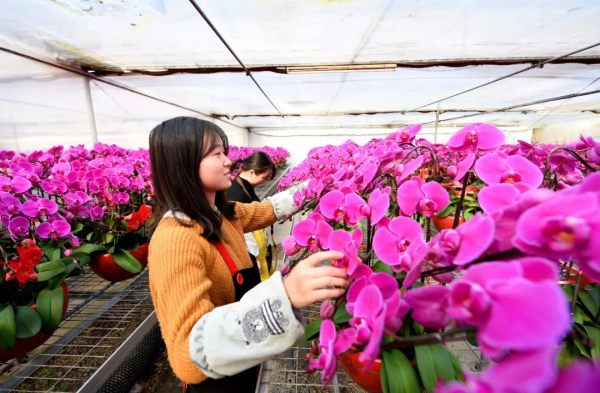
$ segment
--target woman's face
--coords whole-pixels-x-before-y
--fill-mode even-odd
[[[200,181],[203,188],[206,193],[213,193],[226,190],[231,187],[232,182],[229,169],[231,162],[224,153],[222,144],[220,144],[213,148],[201,161],[199,171]]]
[[[271,175],[271,170],[267,170],[267,171],[261,174],[256,174],[253,169],[252,171],[251,169],[250,174],[249,183],[254,187],[263,183],[269,180]]]

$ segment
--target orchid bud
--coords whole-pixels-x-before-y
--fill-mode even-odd
[[[73,252],[71,249],[68,249],[64,251],[64,256],[67,257],[67,258],[72,256]]]
[[[458,169],[456,166],[452,165],[448,167],[447,170],[448,175],[453,178],[457,175]]]
[[[289,264],[283,264],[280,270],[281,275],[284,276],[285,276],[290,272],[291,268]]]
[[[286,255],[288,256],[292,256],[298,253],[301,249],[300,245],[298,244],[293,236],[287,236],[282,242],[282,246],[284,249]]]
[[[331,319],[333,315],[335,310],[333,304],[326,300],[322,302],[320,309],[320,317],[323,319]]]
[[[319,355],[320,352],[319,347],[317,343],[314,343],[311,347],[311,353],[314,355]]]
[[[311,367],[310,366],[309,364],[306,368],[306,373],[309,374],[313,374],[316,370]]]

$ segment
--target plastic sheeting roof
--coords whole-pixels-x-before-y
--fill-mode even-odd
[[[217,1],[199,0],[199,4],[246,65],[270,65],[387,62],[414,60],[540,57],[555,56],[593,43],[598,39],[600,6],[597,0],[465,0],[461,1],[375,0],[221,0]],[[0,42],[21,50],[25,49],[47,58],[128,68],[147,66],[156,68],[238,64],[186,0],[56,0],[50,1],[28,0],[2,0],[0,21]],[[600,47],[587,52],[585,56],[600,55]]]
[[[197,0],[199,5],[242,60],[248,67],[446,61],[484,62],[554,57],[600,42],[600,0],[465,0],[461,1],[373,0]],[[390,72],[349,72],[282,74],[270,72],[253,72],[256,79],[282,113],[302,116],[281,117],[244,73],[177,74],[162,76],[128,74],[106,78],[140,91],[202,112],[227,116],[241,126],[253,128],[275,128],[353,126],[380,126],[433,121],[435,114],[410,112],[414,108],[494,79],[527,66],[522,64],[455,67],[400,68]],[[149,70],[238,67],[237,62],[187,0],[3,0],[0,4],[0,46],[53,63],[101,70]],[[556,64],[529,71],[514,77],[420,110],[445,111],[439,119],[461,116],[475,110],[490,110],[541,99],[600,88],[600,65]],[[533,113],[510,112],[490,114],[448,122],[454,124],[484,121],[523,127],[597,116],[593,111],[600,111],[600,94],[524,107]],[[41,77],[3,62],[0,83]],[[599,46],[575,55],[580,58],[600,58]],[[394,112],[374,115],[346,116],[352,114]]]

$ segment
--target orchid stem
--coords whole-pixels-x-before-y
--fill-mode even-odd
[[[392,343],[381,346],[382,351],[407,347],[411,347],[421,345],[426,345],[438,343],[445,341],[455,341],[446,339],[450,337],[465,333],[468,335],[476,332],[478,328],[472,327],[463,327],[465,328],[460,328],[448,330],[441,333],[433,333],[407,338],[401,337],[394,335],[392,336],[396,341]],[[459,337],[460,340],[464,340],[464,337]]]
[[[592,172],[598,171],[590,165],[574,150],[569,148],[563,147],[558,147],[551,150],[548,154],[546,160],[544,171],[544,179],[550,174],[549,169],[550,159],[552,155],[557,151],[561,150],[565,151],[571,155],[584,165],[588,170]],[[549,181],[548,186],[550,186],[550,181],[551,175],[548,181]]]
[[[371,227],[370,218],[367,218],[367,253],[370,253],[371,249],[370,236],[371,238]]]
[[[463,269],[466,269],[471,266],[477,264],[490,261],[502,260],[506,258],[511,258],[520,256],[524,255],[520,251],[515,249],[505,251],[488,255],[480,258],[466,265],[462,266]],[[439,274],[448,272],[453,271],[460,267],[455,265],[448,266],[444,266],[421,272],[421,277],[427,277]]]
[[[405,157],[399,164],[403,164],[413,152],[419,149],[424,149],[428,150],[431,156],[431,158],[434,170],[434,180],[437,181],[439,180],[439,175],[438,171],[437,158],[433,151],[430,147],[422,145],[421,145],[414,147]]]
[[[429,217],[428,216],[426,220],[427,222],[427,242],[431,241],[430,240],[431,234],[431,218]]]
[[[575,285],[575,289],[573,297],[572,306],[572,310],[576,309],[575,308],[579,293],[580,284],[582,279],[582,274],[580,274],[577,279]]]
[[[471,173],[467,171],[463,180],[463,185],[460,198],[456,208],[454,221],[453,224],[453,229],[455,229],[459,224],[459,222],[463,205],[469,178]]]

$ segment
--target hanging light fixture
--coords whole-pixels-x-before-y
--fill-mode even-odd
[[[389,71],[395,71],[397,66],[394,62],[391,64],[367,64],[355,65],[351,64],[347,65],[326,65],[304,66],[288,66],[283,68],[287,74],[294,73],[309,73],[352,72],[366,72]]]

